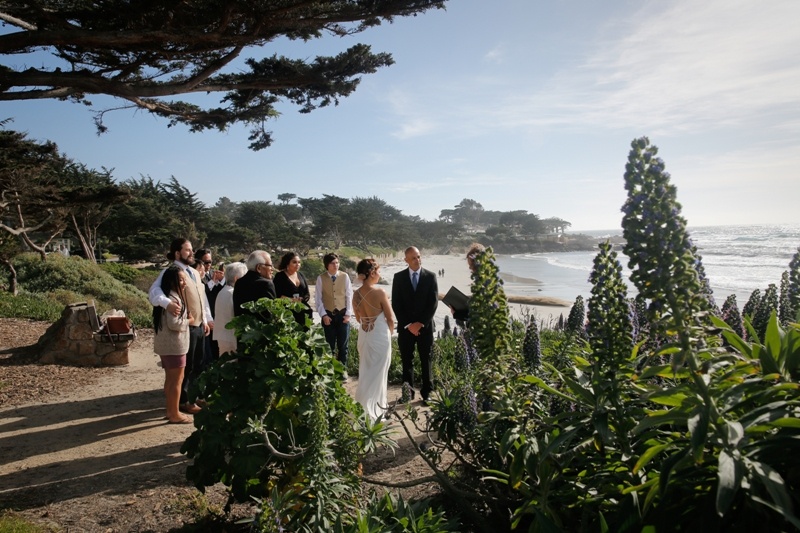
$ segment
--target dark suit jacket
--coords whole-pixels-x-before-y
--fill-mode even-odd
[[[246,312],[241,306],[243,303],[255,301],[265,297],[272,299],[276,298],[276,292],[272,280],[264,278],[255,271],[249,271],[235,282],[233,296],[234,316],[239,316]]]
[[[392,308],[396,316],[398,332],[403,331],[407,325],[416,322],[421,322],[427,332],[433,332],[433,320],[438,304],[438,286],[435,274],[423,268],[420,272],[420,277],[416,291],[414,291],[411,282],[409,269],[407,268],[395,274],[392,286]]]
[[[226,285],[223,283],[219,283],[214,285],[213,289],[209,289],[207,284],[211,277],[207,274],[203,278],[203,284],[205,289],[206,295],[210,308],[212,316],[213,318],[215,315],[215,304],[217,296],[222,289]]]

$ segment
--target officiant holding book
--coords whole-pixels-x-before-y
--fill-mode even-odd
[[[450,307],[452,315],[458,325],[463,328],[469,319],[469,297],[453,286],[442,301]],[[473,243],[467,251],[466,258],[469,270],[474,274],[476,266],[474,262],[477,255],[485,251],[485,247],[479,243]]]

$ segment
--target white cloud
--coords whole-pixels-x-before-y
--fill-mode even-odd
[[[493,63],[504,63],[507,55],[507,45],[504,43],[499,43],[486,53],[483,57],[485,61]]]
[[[454,135],[478,135],[507,130],[539,131],[550,128],[630,128],[660,135],[738,127],[753,127],[769,114],[768,128],[797,131],[800,109],[800,62],[796,58],[800,45],[800,35],[795,22],[800,19],[800,2],[793,0],[774,1],[767,4],[744,1],[711,0],[703,3],[686,0],[670,3],[646,2],[640,10],[624,18],[618,14],[605,25],[580,65],[567,65],[546,81],[535,78],[536,65],[511,64],[503,77],[488,77],[477,68],[464,76],[422,81],[405,95],[405,108],[395,107],[401,118],[400,138],[436,133],[445,128]],[[509,52],[500,44],[483,57],[494,60]],[[567,46],[570,39],[567,35],[559,46]]]

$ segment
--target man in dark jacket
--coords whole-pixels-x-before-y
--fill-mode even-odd
[[[248,312],[240,306],[244,303],[256,301],[262,298],[276,299],[276,291],[272,280],[273,266],[270,254],[263,250],[256,250],[249,255],[246,261],[248,272],[238,280],[234,286],[233,298],[234,316],[239,316]],[[269,318],[261,315],[262,320]]]
[[[426,403],[433,388],[430,357],[434,338],[434,317],[438,304],[438,286],[435,274],[421,267],[421,256],[418,248],[410,247],[405,250],[405,260],[409,267],[395,274],[392,286],[392,307],[397,319],[398,344],[402,361],[402,379],[412,387],[412,400],[415,396],[414,389],[413,362],[415,346],[418,350],[422,369],[422,384],[421,393],[423,401]]]

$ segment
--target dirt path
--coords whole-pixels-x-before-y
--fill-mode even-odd
[[[179,452],[181,444],[194,429],[192,425],[169,425],[164,421],[163,374],[152,351],[152,337],[144,332],[131,348],[129,366],[106,369],[76,369],[72,381],[67,379],[53,390],[46,391],[42,400],[0,407],[0,509],[12,509],[31,519],[62,531],[104,531],[168,531],[196,521],[195,509],[209,505],[221,509],[226,497],[223,487],[211,487],[204,498],[184,480],[187,461]],[[380,479],[402,481],[429,475],[428,469],[413,451],[408,438],[397,428],[396,433],[399,447],[397,451],[384,450],[364,460],[364,474]],[[56,371],[57,367],[26,365],[27,373]],[[233,515],[249,516],[252,512],[247,506],[236,506]],[[431,489],[423,486],[403,492],[405,498]],[[399,397],[399,388],[391,387],[389,400]],[[351,379],[346,388],[353,393],[357,382]],[[24,374],[17,378],[17,386],[25,386]],[[8,367],[0,366],[0,382],[3,376]],[[415,439],[421,442],[425,437],[415,432]]]

